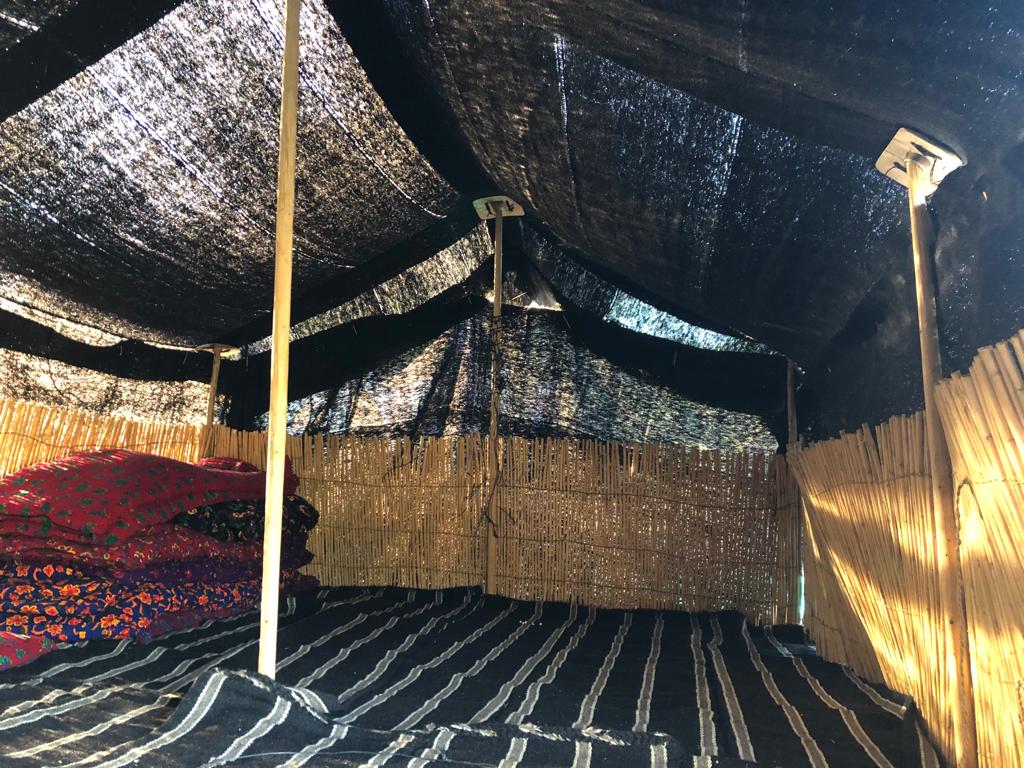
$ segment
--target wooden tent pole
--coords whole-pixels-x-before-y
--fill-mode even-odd
[[[258,661],[258,671],[271,678],[275,677],[283,503],[284,495],[288,367],[292,270],[292,249],[295,195],[296,140],[300,0],[286,0],[282,83],[275,247],[274,298],[271,352],[270,398],[267,447],[267,466],[260,633]]]
[[[494,274],[491,337],[491,392],[488,463],[488,476],[490,484],[488,504],[488,527],[486,562],[485,592],[491,594],[495,592],[497,549],[497,491],[499,458],[498,435],[499,405],[501,324],[503,297],[503,212],[500,205],[495,207]]]
[[[501,474],[500,449],[498,437],[500,388],[501,321],[503,302],[503,218],[524,216],[523,207],[504,194],[476,199],[472,202],[480,220],[493,219],[495,223],[494,238],[494,273],[491,333],[491,396],[487,456],[487,478],[488,490],[485,514],[486,545],[484,551],[483,585],[485,593],[495,594],[498,551],[499,509],[497,491]]]
[[[795,363],[791,360],[787,360],[787,422],[788,430],[787,434],[788,444],[792,446],[797,444],[799,439],[797,428],[796,403],[795,400]]]
[[[197,351],[211,352],[212,358],[212,367],[207,406],[206,422],[204,431],[205,437],[202,442],[201,455],[208,456],[213,446],[213,429],[219,383],[219,377],[223,355],[227,353],[233,354],[239,351],[236,347],[218,343],[212,343],[198,347]]]
[[[207,407],[206,424],[208,428],[213,425],[218,389],[218,385],[221,359],[223,348],[219,346],[214,346],[211,351],[213,357],[212,364],[212,368]]]
[[[970,656],[959,548],[958,522],[954,501],[951,460],[940,420],[934,389],[942,374],[936,314],[935,282],[931,223],[926,203],[927,185],[930,164],[922,155],[908,155],[906,161],[923,380],[927,437],[937,544],[939,592],[948,635],[949,651],[954,656],[950,668],[956,671],[953,721],[957,744],[957,765],[961,768],[973,768],[977,765],[978,753]]]

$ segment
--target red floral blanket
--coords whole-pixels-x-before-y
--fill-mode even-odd
[[[151,581],[127,584],[108,579],[54,573],[53,578],[10,578],[0,592],[0,630],[11,635],[18,633],[34,638],[42,636],[56,642],[71,642],[96,639],[150,638],[155,636],[152,625],[156,622],[158,627],[170,614],[181,612],[192,618],[215,610],[217,616],[246,612],[260,603],[262,580],[258,577],[235,581],[222,580],[214,573],[209,581],[174,583]],[[282,595],[317,587],[317,580],[286,569],[281,575],[280,586]]]
[[[189,509],[244,500],[245,529],[262,530],[263,500],[266,474],[237,459],[213,458],[190,464],[121,449],[80,453],[23,469],[0,479],[0,670],[27,663],[62,642],[106,638],[147,639],[171,630],[252,609],[260,602],[262,547],[258,541],[225,541],[168,521]],[[294,570],[311,561],[305,545],[309,528],[317,522],[314,510],[304,526],[283,535],[281,587],[285,593],[313,587],[317,581]],[[288,464],[284,493],[293,496],[299,483]]]
[[[190,464],[153,455],[123,450],[106,450],[80,453],[49,462],[31,466],[0,479],[0,535],[58,538],[65,541],[113,546],[136,532],[201,505],[231,500],[263,498],[265,491],[265,474],[237,461],[220,459]],[[299,481],[288,469],[285,493],[294,494]]]

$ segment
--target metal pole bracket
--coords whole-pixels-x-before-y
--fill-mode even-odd
[[[480,198],[473,201],[474,208],[479,218],[484,221],[496,218],[499,212],[502,217],[524,217],[525,212],[521,205],[511,198],[504,195],[488,197]]]
[[[948,174],[962,166],[966,163],[951,150],[907,128],[900,128],[875,163],[876,169],[882,174],[904,186],[909,188],[907,158],[915,156],[929,168],[921,190],[925,196],[931,195]]]

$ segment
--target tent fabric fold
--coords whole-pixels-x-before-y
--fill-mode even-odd
[[[632,353],[616,350],[606,357],[592,350],[584,331],[561,313],[507,308],[502,323],[503,346],[500,352],[500,433],[504,436],[559,436],[635,442],[671,443],[734,450],[748,449],[774,451],[785,438],[775,418],[784,400],[784,360],[763,356],[766,367],[729,370],[719,354],[652,339],[666,355],[651,361],[642,346]],[[454,435],[487,431],[490,399],[490,367],[489,313],[479,305],[476,311],[430,339],[358,373],[339,364],[322,380],[340,382],[330,387],[310,386],[308,361],[322,356],[296,343],[294,351],[303,370],[301,390],[293,379],[290,387],[289,432],[361,435]],[[257,398],[233,401],[228,421],[237,428],[265,428],[267,401]],[[707,405],[693,390],[693,380],[710,383],[717,375],[723,392],[700,392],[720,405]],[[728,406],[761,401],[764,408],[752,414],[731,410]],[[762,390],[763,381],[778,380],[777,393]],[[685,372],[702,363],[716,370]]]

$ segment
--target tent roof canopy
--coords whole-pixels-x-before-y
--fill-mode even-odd
[[[295,323],[336,337],[355,322],[394,322],[410,330],[405,349],[421,337],[402,316],[482,291],[487,242],[469,207],[472,197],[503,192],[524,203],[529,217],[513,234],[520,272],[544,279],[567,312],[652,335],[647,372],[681,349],[710,348],[739,358],[711,357],[672,385],[699,392],[728,372],[741,377],[776,375],[759,360],[776,349],[806,370],[804,399],[818,434],[913,407],[917,402],[904,190],[874,171],[873,161],[899,126],[912,127],[955,149],[967,162],[934,196],[940,229],[940,305],[949,362],[1024,325],[1020,297],[1022,237],[1009,223],[1020,204],[1024,8],[949,2],[799,2],[597,0],[584,15],[568,0],[308,1],[302,4]],[[269,329],[281,12],[275,0],[100,3],[95,0],[5,3],[0,15],[0,72],[11,85],[0,104],[0,267],[3,309],[22,316],[0,345],[87,360],[89,351],[48,331],[63,318],[145,346],[131,374],[195,379],[202,363],[175,368],[158,345],[190,346],[213,340],[258,346]],[[746,411],[773,412],[782,407],[782,381],[768,403],[742,383],[728,397],[750,397]],[[992,297],[996,285],[1010,286],[986,318],[964,312],[973,298]],[[848,378],[857,369],[876,375],[879,393],[854,392]],[[125,370],[109,352],[96,355],[96,368]],[[610,355],[614,336],[594,333],[588,341]]]

